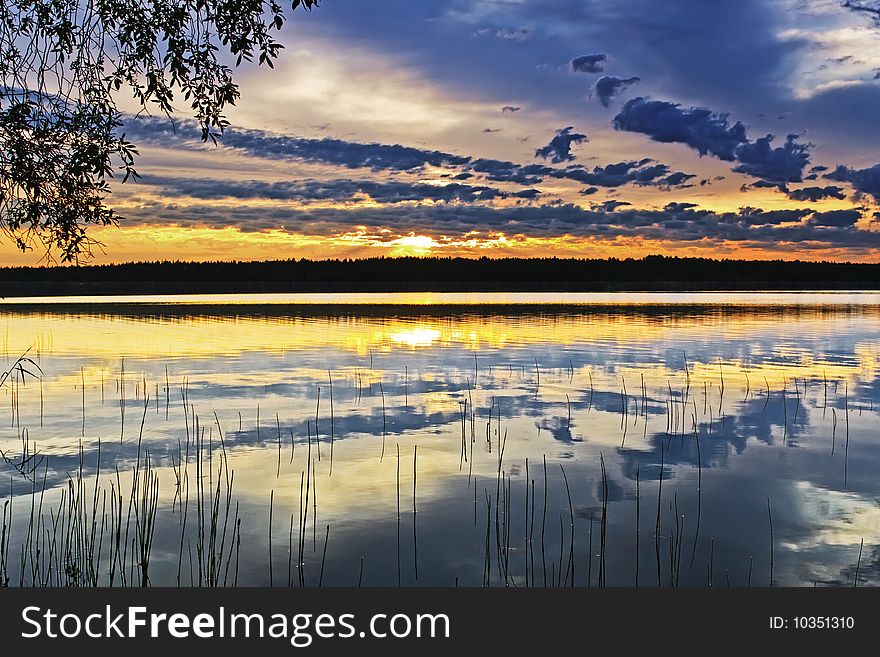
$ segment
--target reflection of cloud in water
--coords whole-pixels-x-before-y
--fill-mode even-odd
[[[701,584],[709,541],[714,537],[717,563],[735,573],[750,553],[763,553],[766,545],[766,498],[772,496],[777,523],[779,582],[845,582],[854,546],[866,539],[862,581],[877,581],[880,561],[870,548],[880,537],[877,431],[880,394],[880,313],[876,308],[764,310],[605,308],[599,309],[424,311],[323,311],[238,309],[235,314],[166,310],[152,314],[2,313],[10,331],[10,353],[43,335],[37,355],[46,375],[42,385],[17,389],[19,425],[0,429],[0,448],[16,450],[23,426],[49,458],[48,485],[59,486],[79,467],[79,442],[82,438],[86,473],[93,470],[100,436],[103,473],[132,468],[146,390],[152,396],[144,424],[144,448],[162,469],[162,495],[170,498],[175,484],[171,468],[194,411],[211,436],[216,410],[236,480],[236,493],[253,507],[248,519],[260,524],[271,489],[280,510],[296,509],[308,427],[318,421],[324,459],[317,468],[320,523],[332,523],[331,550],[352,569],[365,545],[386,552],[394,539],[397,443],[407,460],[418,443],[420,520],[427,537],[473,548],[476,555],[461,555],[461,564],[482,568],[486,495],[496,502],[499,442],[508,434],[501,471],[509,480],[513,551],[522,550],[526,460],[541,506],[544,456],[549,466],[548,550],[558,549],[558,516],[569,517],[558,465],[563,462],[571,487],[579,542],[601,510],[600,452],[608,469],[609,549],[633,545],[636,472],[640,481],[643,522],[661,510],[663,540],[668,539],[675,502],[685,519],[685,543],[692,545],[700,475],[702,524],[691,583]],[[629,562],[620,556],[610,560],[610,581],[630,583]],[[119,380],[122,355],[126,366],[125,432],[120,442]],[[641,527],[646,559],[653,552],[653,524]],[[330,477],[327,459],[332,425],[336,460]],[[14,493],[28,493],[31,483],[13,477]],[[447,564],[436,569],[451,579],[461,574]],[[279,465],[276,412],[281,430],[282,459]],[[184,387],[191,407],[185,416],[181,396]],[[287,462],[292,439],[296,444],[296,461]],[[662,461],[663,497],[657,497]],[[84,379],[86,423],[82,430]],[[256,525],[248,535],[265,535]],[[384,433],[386,453],[379,463]]]
[[[799,541],[781,544],[787,549],[798,551],[810,549],[821,545],[842,546],[858,545],[863,538],[880,536],[880,505],[877,498],[868,499],[858,494],[825,489],[807,481],[801,481],[794,484],[802,515],[813,521],[813,532]]]
[[[556,417],[544,418],[539,422],[534,423],[539,430],[547,431],[552,435],[553,439],[562,442],[581,442],[584,438],[579,434],[574,436],[571,430],[575,423],[569,421],[569,417]]]

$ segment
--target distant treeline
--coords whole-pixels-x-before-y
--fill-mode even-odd
[[[39,295],[278,292],[407,291],[570,291],[880,289],[880,264],[764,260],[759,261],[651,256],[640,259],[486,258],[380,258],[333,260],[288,260],[253,262],[142,262],[108,265],[0,268],[0,297]]]

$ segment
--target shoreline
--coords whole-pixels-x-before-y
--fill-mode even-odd
[[[89,296],[167,294],[350,293],[465,293],[686,292],[749,292],[864,291],[880,289],[880,264],[765,260],[727,260],[650,256],[641,259],[481,258],[375,258],[355,260],[274,260],[254,262],[136,262],[105,265],[0,268],[0,297]]]
[[[0,281],[0,299],[9,300],[28,297],[89,297],[177,295],[316,294],[383,294],[406,293],[416,294],[473,293],[523,294],[582,293],[732,293],[738,292],[807,294],[812,293],[867,293],[880,291],[880,282],[842,281],[834,285],[800,284],[784,282],[755,282],[745,283],[710,281],[697,283],[676,281],[656,282],[652,285],[633,283],[606,282],[589,284],[577,282],[541,282],[512,284],[462,281],[457,283],[443,282],[420,282],[413,284],[392,281],[363,283],[354,282],[314,283],[309,284],[294,281],[288,284],[261,282],[249,282],[245,283],[220,281],[212,283],[156,281],[120,281],[104,283],[50,282],[29,283]]]

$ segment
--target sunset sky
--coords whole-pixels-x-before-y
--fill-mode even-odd
[[[296,12],[279,35],[285,48],[275,68],[243,67],[236,72],[243,99],[227,113],[232,125],[219,146],[203,145],[182,101],[176,131],[164,116],[130,118],[124,132],[139,148],[141,181],[115,185],[110,202],[125,218],[120,227],[91,233],[106,245],[95,261],[312,258],[411,255],[634,257],[652,254],[880,261],[880,30],[871,13],[830,0],[418,0],[328,0],[312,13]],[[5,264],[34,264],[40,254],[18,254],[6,243],[0,255]]]

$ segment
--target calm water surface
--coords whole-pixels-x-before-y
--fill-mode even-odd
[[[149,584],[281,585],[571,585],[768,585],[789,585],[873,585],[880,582],[880,378],[880,293],[808,293],[795,294],[425,294],[273,295],[15,299],[0,303],[4,371],[23,353],[32,360],[3,381],[0,437],[5,566],[9,584],[71,583],[89,562],[100,585],[141,582],[147,546]]]

